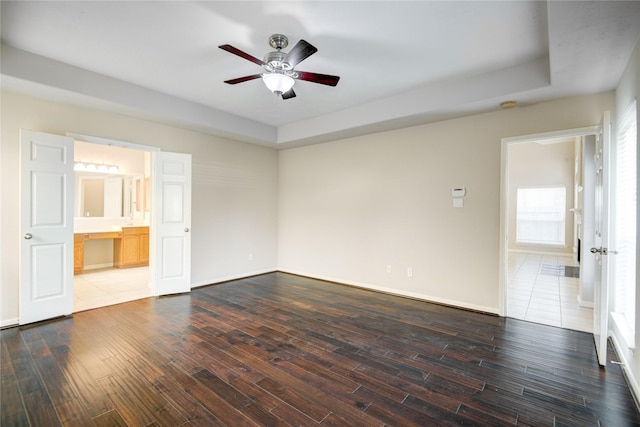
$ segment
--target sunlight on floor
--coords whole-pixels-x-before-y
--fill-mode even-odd
[[[509,253],[509,280],[507,293],[508,301],[507,315],[510,317],[553,326],[588,332],[593,332],[593,309],[584,307],[578,306],[579,278],[553,274],[556,266],[577,266],[576,262],[570,256],[552,256],[521,253]]]
[[[74,312],[82,311],[94,308],[111,305],[143,298],[150,297],[152,293],[149,282],[149,267],[139,267],[123,269],[112,268],[90,271],[74,276]]]

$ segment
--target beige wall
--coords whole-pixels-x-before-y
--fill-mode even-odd
[[[483,114],[416,127],[288,150],[280,151],[278,251],[278,268],[282,270],[492,312],[499,312],[499,233],[501,138],[597,125],[603,110],[612,110],[614,101],[613,92],[597,95],[566,99],[508,110]],[[451,188],[463,185],[467,190],[463,209],[452,209]],[[413,277],[407,277],[407,268],[413,268]]]
[[[1,172],[0,263],[0,325],[15,323],[18,316],[19,263],[19,220],[18,216],[19,196],[18,182],[19,160],[19,128],[64,135],[68,132],[133,142],[139,144],[158,147],[166,151],[191,153],[193,162],[192,241],[192,285],[196,286],[276,269],[277,197],[278,156],[275,150],[194,132],[124,116],[49,102],[11,93],[1,92]],[[249,260],[249,253],[253,254],[253,260]]]
[[[539,144],[531,141],[530,143],[511,144],[509,148],[508,173],[509,191],[508,240],[509,250],[555,253],[566,255],[572,255],[574,223],[574,214],[568,210],[573,207],[574,187],[575,142],[567,142],[551,144]],[[551,187],[553,186],[564,186],[566,190],[566,199],[565,248],[556,248],[547,246],[516,244],[516,218],[517,188],[522,187]]]
[[[194,286],[276,268],[287,271],[493,312],[499,312],[498,258],[500,167],[500,138],[595,125],[602,111],[613,107],[613,93],[568,99],[294,149],[281,152],[118,115],[72,107],[8,93],[2,93],[2,204],[1,322],[17,318],[18,272],[18,129],[23,128],[61,134],[72,132],[128,141],[193,154],[193,238],[192,279]],[[467,187],[464,209],[452,209],[450,190],[457,185]],[[407,268],[413,268],[413,277],[407,277]]]

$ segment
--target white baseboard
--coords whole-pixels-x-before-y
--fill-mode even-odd
[[[614,352],[618,355],[622,370],[635,402],[637,408],[640,410],[640,386],[635,376],[624,351],[623,352],[619,341],[616,337],[614,331],[610,330],[609,335],[616,351]]]
[[[580,307],[589,308],[594,308],[594,302],[592,301],[583,301],[579,294],[577,297],[578,303],[578,304]]]
[[[111,268],[114,267],[113,263],[103,263],[101,264],[85,265],[83,269],[83,271],[99,269],[107,268]]]
[[[257,270],[234,275],[218,277],[213,278],[202,281],[195,282],[190,285],[192,289],[204,286],[216,284],[233,280],[241,279],[253,276],[275,272],[276,268],[261,270]]]
[[[0,328],[10,327],[13,326],[17,326],[19,323],[19,319],[17,318],[10,318],[12,319],[7,319],[0,321]]]
[[[380,292],[401,297],[406,297],[426,302],[430,302],[454,307],[476,311],[493,314],[500,315],[498,308],[479,305],[422,294],[374,285],[338,278],[307,273],[300,271],[284,269],[278,269],[278,271],[291,274],[347,285]]]
[[[562,256],[573,257],[573,252],[556,252],[540,250],[522,249],[509,249],[508,252],[511,253],[521,253],[537,255],[550,256]]]

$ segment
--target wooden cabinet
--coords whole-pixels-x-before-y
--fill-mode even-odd
[[[123,227],[121,232],[116,231],[110,232],[80,233],[74,234],[74,274],[79,274],[83,272],[85,258],[84,253],[86,240],[113,239],[113,262],[114,266],[120,268],[140,266],[146,266],[149,262],[149,226],[141,227]]]
[[[78,234],[74,234],[74,274],[79,274],[83,272],[84,268],[84,235]]]
[[[139,234],[140,244],[140,249],[139,251],[140,261],[145,263],[145,265],[148,265],[149,259],[149,231],[147,226],[146,233]]]
[[[122,238],[114,241],[114,266],[120,268],[140,266],[146,266],[149,262],[149,226],[143,227],[122,227]]]

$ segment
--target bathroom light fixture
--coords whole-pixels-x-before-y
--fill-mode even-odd
[[[281,73],[273,72],[275,73],[265,73],[262,77],[263,81],[268,89],[277,95],[281,95],[289,91],[293,87],[295,80],[291,77],[285,74]]]
[[[82,171],[104,173],[119,173],[119,167],[114,164],[108,165],[110,164],[92,162],[78,161],[74,161],[74,171]]]

